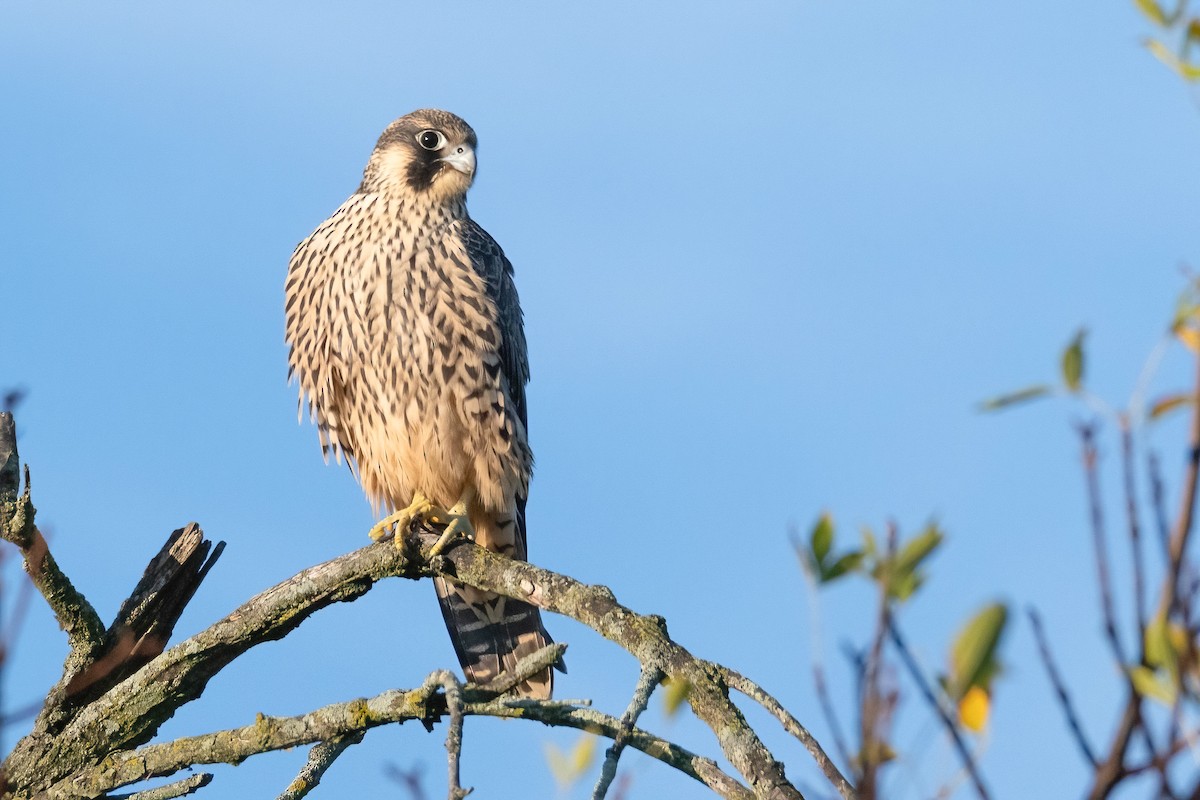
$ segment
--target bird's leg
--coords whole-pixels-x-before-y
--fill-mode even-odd
[[[369,535],[376,542],[384,540],[393,536],[395,531],[404,531],[414,519],[421,517],[433,521],[446,512],[430,500],[423,493],[417,492],[409,506],[399,510],[386,517],[378,523],[370,530]]]
[[[467,488],[457,502],[445,515],[448,520],[448,524],[436,543],[429,549],[428,558],[437,555],[455,536],[461,536],[473,540],[475,533],[468,516],[468,505],[474,496],[474,492]]]

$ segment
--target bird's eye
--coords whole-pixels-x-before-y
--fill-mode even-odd
[[[445,136],[440,132],[433,130],[424,130],[417,134],[417,140],[421,147],[428,150],[435,151],[441,149],[445,144]]]

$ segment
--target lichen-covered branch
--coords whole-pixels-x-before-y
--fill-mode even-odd
[[[47,542],[35,525],[36,510],[31,500],[29,467],[24,469],[25,481],[24,492],[20,491],[20,464],[16,441],[15,423],[10,412],[0,412],[0,537],[19,547],[24,560],[24,567],[35,586],[47,601],[60,625],[67,634],[71,652],[68,667],[89,660],[103,647],[105,626],[92,606],[75,588],[50,553]]]
[[[159,552],[149,563],[141,579],[129,597],[125,600],[105,635],[103,646],[89,658],[78,659],[50,692],[34,726],[35,732],[52,734],[60,730],[75,713],[162,652],[185,608],[223,550],[224,541],[213,547],[195,522],[171,533]]]
[[[642,712],[647,708],[651,695],[662,679],[662,673],[655,668],[644,666],[629,705],[621,719],[625,731],[631,730]],[[618,762],[625,745],[625,733],[623,732],[614,739],[612,744],[608,749],[602,766],[601,773],[593,790],[592,800],[603,800],[616,775]]]
[[[731,701],[724,667],[696,658],[669,637],[664,620],[622,607],[607,588],[591,585],[457,541],[432,560],[422,557],[441,531],[417,530],[401,542],[369,546],[303,572],[251,599],[216,624],[169,649],[162,650],[177,617],[215,559],[197,527],[176,530],[105,635],[81,658],[74,651],[54,700],[0,768],[0,794],[14,798],[94,796],[147,777],[168,775],[189,765],[237,761],[272,748],[345,740],[374,724],[411,718],[429,721],[446,713],[445,695],[432,686],[328,708],[278,722],[265,718],[247,728],[147,746],[163,722],[183,705],[200,696],[211,677],[253,646],[285,636],[303,621],[331,603],[355,600],[383,578],[444,576],[575,618],[622,646],[641,662],[649,689],[663,677],[688,684],[690,707],[713,732],[727,758],[749,784],[749,788],[721,771],[715,763],[632,727],[636,714],[623,721],[561,703],[493,699],[563,654],[557,645],[523,660],[517,675],[501,675],[487,687],[464,686],[462,715],[518,716],[591,731],[637,748],[701,781],[726,798],[800,798],[800,793]],[[26,502],[4,518],[6,530],[21,526],[19,513],[31,513],[26,485]],[[451,775],[457,746],[451,731]],[[369,703],[389,705],[390,711],[373,710]],[[95,619],[90,628],[93,637],[101,627]]]
[[[638,614],[619,604],[608,587],[586,584],[523,562],[515,562],[475,546],[458,543],[447,554],[434,559],[431,568],[462,583],[524,600],[542,608],[576,619],[627,650],[645,666],[657,667],[672,681],[686,681],[690,688],[688,700],[695,715],[715,734],[725,756],[745,779],[757,798],[802,798],[802,794],[786,778],[783,765],[775,759],[730,699],[720,666],[697,658],[669,637],[663,618]]]
[[[697,755],[673,743],[655,736],[639,728],[625,730],[622,720],[592,709],[552,702],[527,700],[498,700],[481,706],[467,706],[467,713],[535,720],[551,726],[568,727],[613,739],[622,734],[626,744],[699,781],[727,800],[752,800],[756,796],[748,788],[726,773],[711,759]]]
[[[277,798],[277,800],[300,800],[308,795],[320,782],[325,773],[342,753],[351,746],[361,742],[365,732],[361,731],[353,734],[317,743],[311,750],[304,766],[298,775]]]
[[[722,668],[729,687],[751,698],[778,719],[785,730],[799,740],[810,753],[829,782],[845,800],[852,800],[856,796],[854,788],[808,730],[776,699],[755,683],[730,668]]]
[[[421,690],[429,691],[440,684],[443,691],[443,697],[449,716],[449,722],[445,746],[448,754],[448,800],[461,800],[471,793],[470,789],[464,790],[461,785],[460,766],[462,743],[463,715],[463,688],[461,682],[449,670],[437,670],[428,676]]]
[[[145,779],[167,775],[197,764],[238,763],[256,754],[318,742],[350,740],[379,725],[401,723],[410,720],[435,721],[449,712],[439,673],[434,673],[418,688],[406,691],[390,690],[374,697],[331,705],[303,715],[282,718],[260,717],[253,725],[112,754],[101,763],[62,780],[38,796],[47,800],[73,800],[98,794]],[[531,719],[552,725],[575,728],[614,738],[624,731],[627,743],[715,789],[721,796],[735,800],[748,800],[754,796],[711,761],[638,729],[626,730],[621,720],[590,710],[553,701],[489,698],[484,690],[470,686],[463,689],[462,714]],[[542,658],[523,660],[516,671],[523,681],[562,655],[563,645],[553,645]],[[304,797],[304,793],[285,794],[280,797]]]
[[[172,800],[192,794],[209,784],[213,778],[212,773],[198,773],[182,780],[146,790],[124,795],[108,795],[103,800]]]

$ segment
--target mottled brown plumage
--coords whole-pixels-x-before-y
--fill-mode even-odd
[[[374,507],[395,511],[427,499],[433,506],[465,512],[479,545],[521,560],[527,558],[524,511],[533,462],[527,439],[524,388],[529,376],[522,318],[509,261],[494,240],[468,216],[464,198],[475,173],[476,134],[461,118],[440,110],[420,110],[394,121],[380,136],[357,191],[295,249],[286,282],[286,337],[291,347],[288,366],[300,385],[301,403],[316,421],[323,450],[348,461]],[[468,679],[485,682],[549,641],[534,606],[439,579],[436,586],[448,628]],[[523,694],[548,698],[553,681],[549,671],[520,687]]]

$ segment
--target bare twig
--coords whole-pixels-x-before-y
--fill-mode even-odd
[[[1178,587],[1187,546],[1192,531],[1198,484],[1200,480],[1200,404],[1193,404],[1187,464],[1180,500],[1179,512],[1171,531],[1171,536],[1168,546],[1168,575],[1160,599],[1158,613],[1164,615],[1178,602]],[[1200,357],[1197,357],[1196,391],[1200,394]]]
[[[809,632],[812,644],[812,667],[814,684],[823,716],[828,726],[837,751],[844,764],[851,766],[854,762],[842,731],[841,726],[830,697],[825,676],[823,651],[824,647],[821,622],[819,583],[814,567],[806,556],[806,546],[800,538],[798,533],[793,529],[790,533],[791,542],[804,578],[809,600]]]
[[[730,800],[752,800],[757,796],[735,779],[723,771],[713,760],[694,754],[675,744],[654,736],[638,728],[625,732],[626,744],[677,769],[705,785],[723,798]],[[480,706],[468,706],[468,713],[475,711],[501,717],[534,719],[551,725],[567,727],[613,738],[623,729],[620,721],[616,718],[588,708],[568,707],[554,708],[556,704],[534,701],[507,701],[502,698]]]
[[[885,761],[880,731],[883,715],[883,707],[879,683],[879,673],[882,662],[883,646],[887,636],[887,623],[891,598],[889,594],[891,582],[887,574],[880,577],[875,629],[867,655],[860,672],[860,695],[859,712],[860,744],[858,788],[864,798],[871,800],[878,797],[878,769]],[[888,521],[884,565],[892,564],[897,548],[898,531],[894,522]]]
[[[889,613],[887,628],[891,639],[910,674],[927,703],[936,714],[951,738],[978,796],[983,800],[987,800],[990,796],[976,765],[975,760],[967,746],[955,720],[938,699],[907,646],[896,624]]]
[[[553,643],[520,659],[512,670],[501,673],[490,681],[476,687],[475,691],[483,695],[496,696],[505,694],[531,676],[538,674],[560,662],[567,647],[564,643]]]
[[[819,662],[813,664],[814,682],[819,703],[839,754],[845,765],[853,765],[853,759],[848,747],[830,697],[824,673],[823,665]]]
[[[0,718],[0,728],[19,723],[36,716],[43,706],[43,701],[39,700],[27,704],[13,711],[6,711]]]
[[[1141,528],[1136,497],[1133,437],[1128,418],[1122,417],[1121,435],[1122,447],[1122,469],[1127,520],[1132,556],[1133,588],[1135,604],[1135,619],[1140,641],[1144,640],[1147,621],[1146,607],[1144,565],[1141,538]]]
[[[311,749],[305,764],[297,776],[279,796],[276,800],[301,800],[320,784],[322,778],[337,758],[351,746],[360,743],[366,732],[359,731],[348,735],[317,743]]]
[[[622,731],[613,741],[606,753],[606,757],[592,795],[593,800],[603,800],[616,774],[618,762],[625,745],[626,734],[634,727],[637,720],[648,705],[652,693],[662,680],[663,673],[655,667],[643,665],[632,699],[621,719]]]
[[[1026,611],[1032,624],[1040,655],[1049,678],[1054,688],[1069,726],[1086,761],[1094,769],[1098,763],[1094,750],[1089,743],[1081,725],[1064,683],[1052,657],[1040,617],[1036,610],[1031,607]]]
[[[1189,434],[1188,453],[1179,510],[1166,543],[1166,574],[1154,617],[1165,619],[1178,604],[1180,598],[1179,585],[1188,544],[1193,527],[1197,488],[1200,481],[1200,404],[1191,404],[1191,420]],[[1129,774],[1125,760],[1134,732],[1143,727],[1142,698],[1130,685],[1121,719],[1113,736],[1107,755],[1095,771],[1092,785],[1087,794],[1089,800],[1097,800],[1108,797],[1120,781]],[[1161,521],[1162,487],[1156,461],[1151,460],[1151,477],[1157,513]],[[1196,394],[1200,397],[1200,355],[1196,359]],[[1144,640],[1140,647],[1139,663],[1144,662]]]
[[[1097,467],[1098,456],[1095,444],[1095,430],[1092,424],[1084,423],[1078,428],[1082,443],[1084,471],[1088,498],[1094,550],[1105,632],[1115,660],[1120,668],[1128,663],[1117,625],[1111,581]]]
[[[802,725],[772,696],[755,683],[732,669],[724,668],[723,673],[730,688],[738,691],[756,701],[779,720],[787,732],[799,740],[808,750],[827,779],[845,800],[853,800],[856,796],[854,788],[820,746],[808,730]]]
[[[1131,687],[1107,756],[1094,772],[1093,783],[1086,796],[1091,800],[1100,800],[1109,796],[1114,787],[1128,774],[1124,762],[1125,755],[1134,732],[1142,725],[1140,697]]]
[[[208,785],[214,777],[211,773],[198,773],[182,780],[151,789],[129,794],[117,795],[108,795],[105,800],[168,800],[189,795]]]
[[[430,674],[421,689],[428,692],[436,686],[441,685],[449,717],[445,747],[448,753],[448,800],[461,800],[471,793],[471,789],[463,789],[460,782],[460,760],[462,744],[463,712],[462,683],[448,670],[439,670]]]
[[[1151,487],[1153,508],[1163,559],[1169,558],[1170,540],[1170,528],[1167,518],[1164,483],[1162,477],[1160,460],[1155,452],[1151,451],[1147,456],[1148,471]]]

